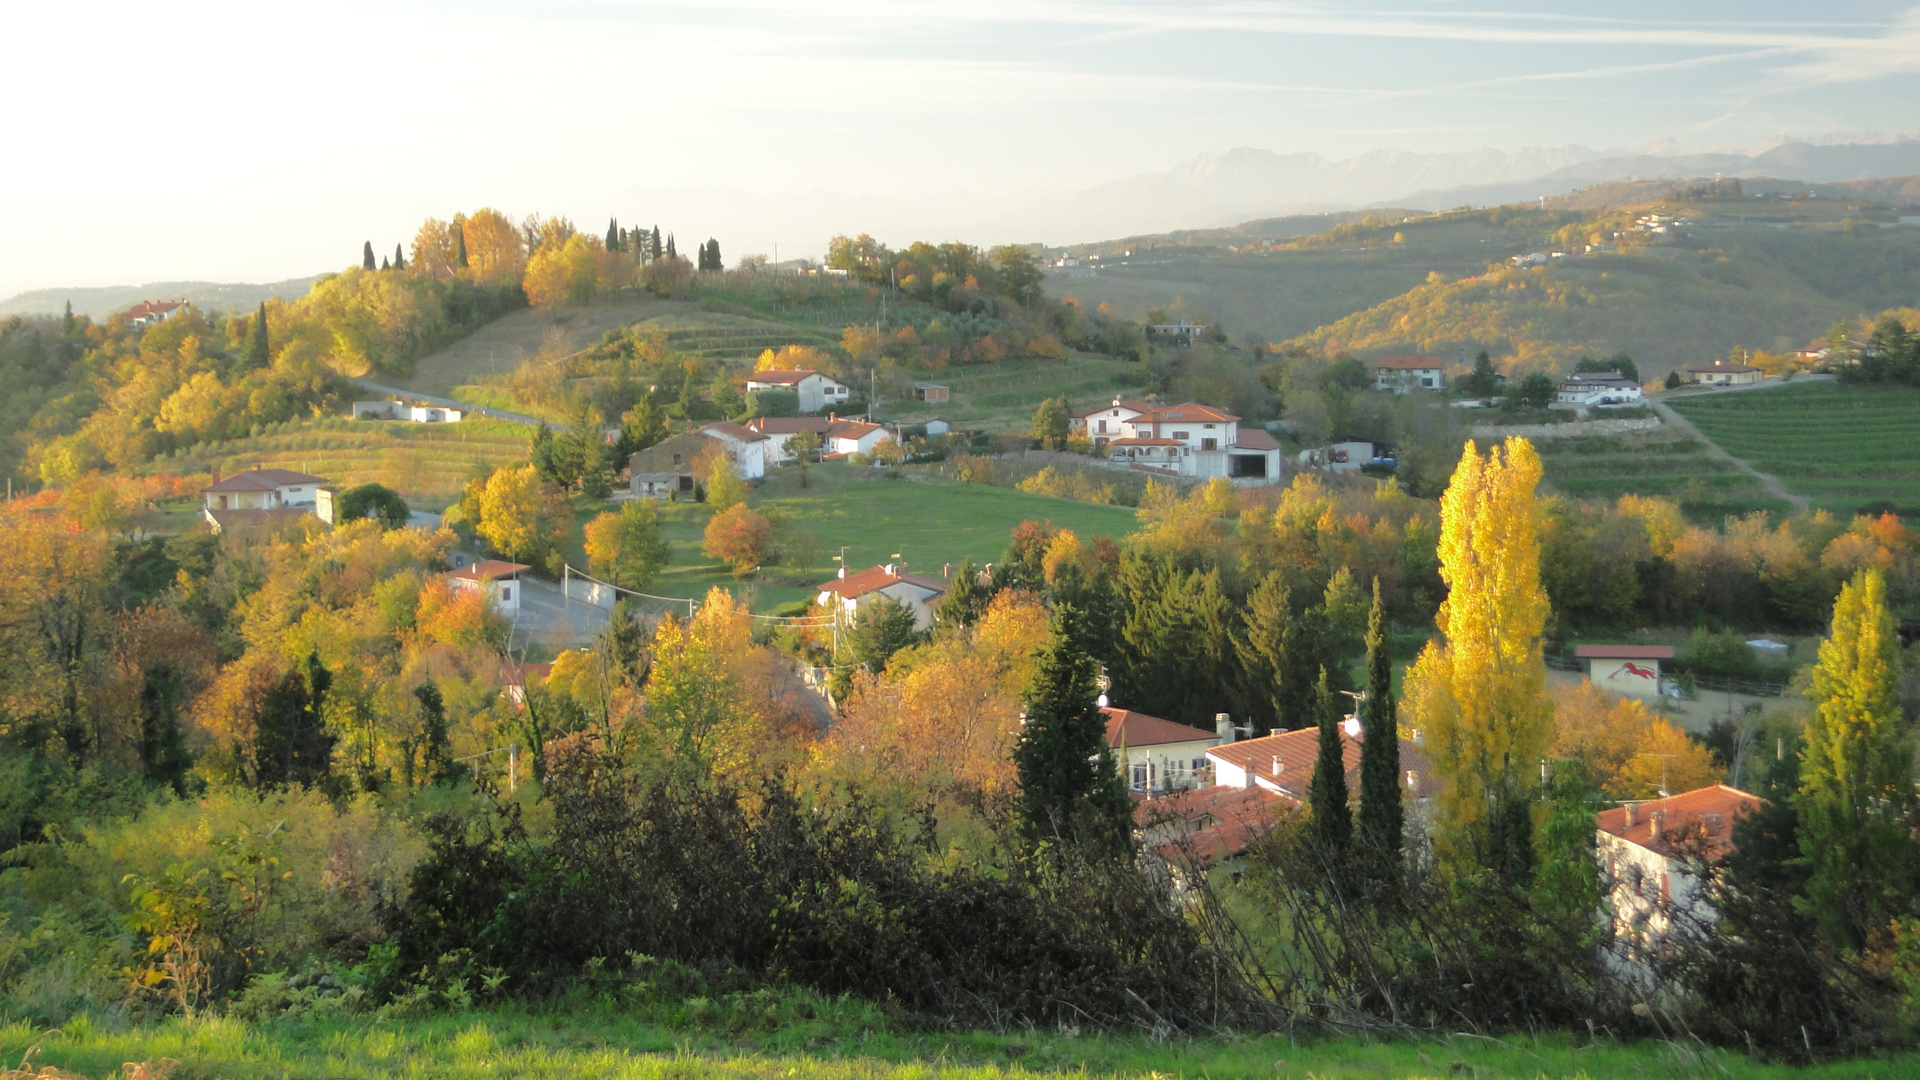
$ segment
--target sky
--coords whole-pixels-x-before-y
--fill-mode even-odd
[[[0,71],[11,136],[0,179],[0,298],[28,288],[174,280],[275,281],[355,263],[365,239],[384,251],[409,240],[422,220],[490,204],[513,215],[562,214],[596,230],[611,216],[721,243],[725,254],[817,255],[833,232],[984,242],[1092,238],[970,234],[1007,209],[1241,146],[1344,158],[1376,148],[1428,152],[1576,144],[1599,149],[1748,149],[1785,136],[1920,132],[1920,4],[1892,2],[1483,3],[1099,2],[1092,0],[624,0],[134,4],[25,0],[7,10],[8,59]]]

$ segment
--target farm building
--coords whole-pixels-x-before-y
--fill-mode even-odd
[[[930,403],[944,403],[948,401],[950,396],[949,388],[945,385],[922,382],[913,383],[914,400]]]
[[[1575,649],[1576,658],[1585,661],[1589,680],[1596,687],[1618,693],[1643,697],[1657,697],[1659,693],[1661,660],[1672,660],[1676,652],[1672,646],[1643,645],[1579,645]]]
[[[812,370],[767,370],[753,373],[747,377],[745,387],[747,391],[779,389],[796,392],[801,412],[817,412],[824,408],[844,403],[849,397],[849,388],[831,377]]]
[[[665,498],[675,493],[691,495],[695,487],[694,464],[713,442],[708,436],[695,432],[685,432],[630,455],[628,463],[629,489],[634,497]]]
[[[1245,485],[1276,484],[1281,478],[1280,445],[1261,428],[1240,429],[1238,416],[1195,402],[1163,407],[1150,400],[1124,400],[1116,397],[1111,404],[1070,417],[1070,429],[1107,449],[1111,459],[1143,470],[1197,478],[1224,477]]]
[[[488,598],[496,609],[504,613],[518,612],[522,593],[520,575],[531,567],[499,560],[486,559],[442,575],[453,588],[461,590],[477,592]]]
[[[251,470],[237,472],[223,479],[215,466],[210,484],[203,489],[203,517],[216,533],[233,528],[265,525],[313,513],[320,497],[319,490],[327,482],[319,477],[283,469],[265,469],[257,466]]]
[[[1562,403],[1591,406],[1635,403],[1643,399],[1643,389],[1634,381],[1626,378],[1616,371],[1601,372],[1575,372],[1559,383],[1557,400]]]
[[[1732,386],[1751,385],[1764,380],[1764,372],[1753,366],[1716,360],[1711,364],[1691,366],[1683,369],[1684,376],[1693,384],[1709,386]]]
[[[351,406],[352,417],[357,420],[364,419],[406,421],[418,423],[444,423],[460,421],[464,415],[462,410],[435,405],[417,405],[396,400],[377,401],[354,401]]]
[[[718,442],[735,464],[741,477],[748,479],[764,478],[766,465],[766,450],[770,441],[767,435],[751,430],[732,422],[720,422],[703,425],[699,432]]]

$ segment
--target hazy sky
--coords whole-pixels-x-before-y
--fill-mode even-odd
[[[1067,0],[915,0],[498,2],[125,4],[45,1],[8,5],[0,94],[13,121],[0,183],[0,297],[33,286],[132,283],[161,279],[271,280],[336,268],[356,259],[363,239],[389,251],[423,219],[490,204],[514,214],[563,213],[596,230],[611,215],[721,242],[729,258],[748,251],[817,252],[829,231],[958,230],[1026,197],[1164,169],[1198,153],[1247,146],[1341,157],[1376,148],[1428,151],[1575,144],[1629,149],[1669,138],[1687,149],[1746,148],[1781,135],[1920,130],[1920,5],[1871,2],[1452,3],[1074,2]]]

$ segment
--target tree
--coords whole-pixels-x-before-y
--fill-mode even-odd
[[[662,235],[656,224],[652,229],[649,252],[652,259],[662,258],[665,250],[662,244]]]
[[[464,214],[456,213],[452,220],[455,245],[455,266],[456,272],[468,269],[469,263],[465,226],[466,219]]]
[[[619,510],[602,513],[589,522],[585,531],[585,548],[591,572],[619,586],[638,589],[651,582],[668,561],[670,548],[660,533],[655,503],[649,499],[633,499],[624,503]]]
[[[420,738],[420,776],[430,785],[457,779],[460,771],[451,754],[443,696],[437,687],[431,683],[424,683],[414,689],[413,693],[420,706],[422,717],[422,728]]]
[[[335,506],[336,525],[363,518],[376,518],[384,530],[404,527],[410,519],[410,507],[398,493],[378,483],[368,483],[353,488],[341,495]]]
[[[704,480],[707,492],[707,501],[717,515],[736,505],[743,504],[750,489],[747,480],[740,475],[739,467],[731,455],[716,445],[703,457],[707,457]]]
[[[1668,373],[1664,380],[1664,385],[1666,389],[1673,390],[1678,388],[1683,385],[1684,380],[1679,369],[1676,368]]]
[[[993,249],[988,253],[997,265],[1000,291],[1024,306],[1032,306],[1042,295],[1043,272],[1029,249],[1020,245],[1004,245]]]
[[[401,244],[397,243],[392,262],[392,269],[398,271],[402,271],[406,269],[406,265]]]
[[[562,449],[557,444],[552,429],[542,420],[533,434],[529,451],[529,461],[541,480],[561,486],[569,486],[572,480],[566,474]]]
[[[618,252],[622,250],[622,232],[617,223],[617,217],[610,217],[609,223],[604,242],[606,249],[613,252]]]
[[[803,489],[810,485],[809,471],[810,465],[821,449],[821,438],[819,433],[809,430],[802,430],[792,435],[788,441],[788,448],[793,455],[800,472],[800,481]]]
[[[666,252],[666,257],[670,260],[677,258],[677,253],[675,240],[674,236],[670,233],[667,238],[665,250]]]
[[[1490,398],[1496,393],[1499,385],[1499,379],[1488,352],[1484,350],[1477,354],[1473,371],[1459,382],[1460,388],[1469,396],[1481,398]]]
[[[1106,723],[1096,704],[1098,665],[1075,645],[1069,622],[1077,615],[1068,608],[1059,608],[1050,622],[1050,639],[1037,656],[1031,688],[1026,695],[1022,727],[1013,754],[1020,789],[1019,804],[1023,827],[1030,838],[1078,838],[1109,843],[1127,835],[1132,807],[1114,757],[1106,741]]]
[[[139,705],[139,752],[142,772],[150,782],[169,785],[177,795],[184,796],[187,792],[192,758],[187,749],[180,720],[181,707],[186,690],[183,674],[174,665],[164,662],[149,664],[143,673]]]
[[[1575,370],[1579,372],[1588,372],[1601,373],[1615,370],[1624,378],[1636,383],[1641,381],[1636,362],[1623,352],[1606,359],[1598,359],[1583,357],[1576,363]]]
[[[245,365],[251,370],[261,370],[270,366],[270,350],[268,320],[266,304],[262,301],[251,327]]]
[[[904,605],[881,593],[860,605],[847,636],[853,662],[876,675],[883,671],[891,657],[918,637],[914,616]]]
[[[795,391],[783,389],[752,390],[747,396],[749,414],[754,417],[793,417],[799,415],[799,398]]]
[[[1325,668],[1320,668],[1314,699],[1318,722],[1318,748],[1315,769],[1309,784],[1309,798],[1313,835],[1323,857],[1331,863],[1343,862],[1351,845],[1353,825],[1349,803],[1349,789],[1346,781],[1340,713],[1335,704]]]
[[[1370,881],[1377,886],[1390,886],[1399,873],[1404,831],[1404,812],[1397,710],[1392,690],[1392,665],[1379,578],[1375,578],[1366,640],[1368,680],[1364,702],[1363,733],[1360,770],[1361,798],[1358,826],[1361,853]]]
[[[1821,646],[1812,679],[1815,710],[1806,727],[1799,793],[1795,801],[1800,821],[1799,848],[1812,862],[1806,905],[1837,941],[1856,948],[1894,916],[1907,913],[1915,887],[1915,845],[1904,819],[1913,802],[1913,748],[1904,731],[1898,699],[1899,645],[1882,575],[1876,568],[1858,571],[1835,600],[1831,631]]]
[[[942,629],[955,629],[972,625],[983,615],[994,594],[991,588],[979,580],[980,574],[969,556],[962,559],[935,610],[935,624]]]
[[[1470,441],[1441,500],[1440,575],[1450,591],[1435,620],[1445,639],[1427,644],[1408,679],[1407,702],[1427,733],[1427,747],[1446,786],[1441,796],[1435,847],[1455,863],[1475,863],[1521,882],[1531,866],[1531,847],[1524,838],[1534,771],[1552,736],[1550,703],[1546,697],[1542,639],[1549,606],[1539,578],[1540,545],[1534,492],[1541,475],[1540,459],[1526,440],[1512,437],[1483,458]]]
[[[622,415],[622,426],[617,456],[623,461],[634,452],[653,446],[668,436],[666,423],[652,397],[643,397],[632,409]]]
[[[725,511],[716,515],[709,521],[704,534],[702,551],[729,564],[736,576],[743,576],[765,563],[772,547],[773,528],[769,519],[739,502]]]
[[[1064,448],[1070,433],[1070,424],[1065,398],[1047,398],[1036,410],[1030,428],[1029,435],[1042,449],[1059,450]]]
[[[482,495],[480,519],[476,530],[494,548],[512,558],[530,558],[543,547],[541,479],[533,465],[497,469],[489,478]]]
[[[1534,372],[1508,388],[1506,406],[1513,409],[1523,408],[1544,409],[1554,401],[1557,395],[1557,388],[1552,378],[1541,372]]]
[[[290,785],[314,786],[326,780],[331,774],[331,755],[337,740],[324,723],[324,711],[333,676],[313,652],[303,664],[288,671],[263,697],[255,734],[255,781],[260,788]]]
[[[370,240],[364,242],[362,268],[367,271],[372,271],[376,269],[375,255],[371,246]]]

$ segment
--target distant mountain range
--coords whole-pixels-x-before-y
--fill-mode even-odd
[[[1435,153],[1376,151],[1341,160],[1244,148],[1195,157],[1166,172],[1140,175],[1076,192],[1045,197],[984,221],[968,235],[1027,239],[1062,245],[1178,230],[1227,227],[1255,219],[1372,207],[1432,210],[1530,201],[1609,181],[1768,176],[1823,184],[1920,174],[1920,137],[1899,136],[1871,142],[1786,141],[1743,153],[1622,153],[1577,146]]]
[[[59,315],[70,301],[75,312],[99,319],[131,307],[143,300],[187,299],[204,309],[226,311],[254,308],[263,301],[277,296],[288,301],[304,296],[322,275],[264,284],[219,283],[199,281],[163,282],[132,286],[39,289],[21,293],[0,302],[0,317],[11,315]]]

